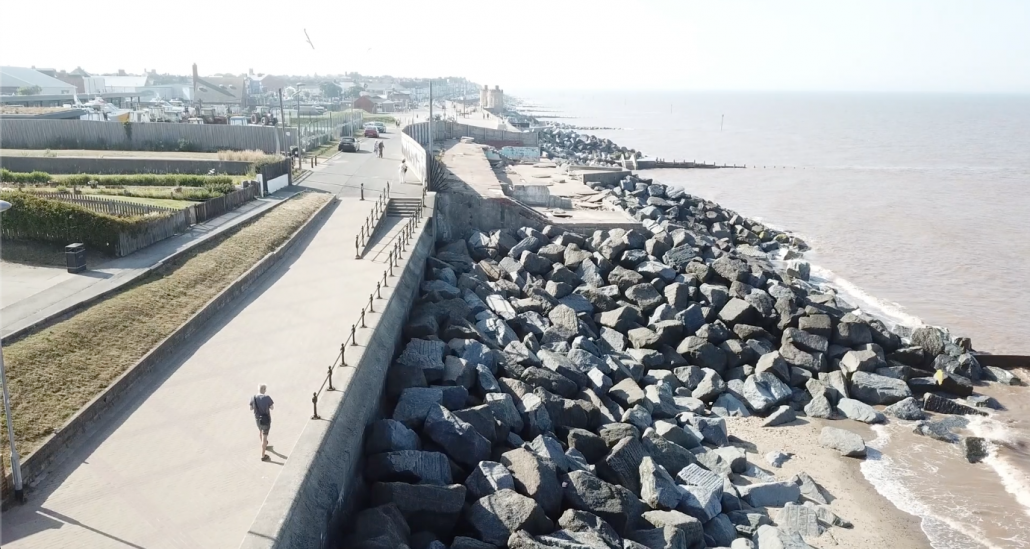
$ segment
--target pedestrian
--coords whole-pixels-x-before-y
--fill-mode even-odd
[[[406,180],[405,176],[408,169],[406,162],[403,158],[399,168],[399,174],[401,182],[405,182]]]
[[[266,394],[267,387],[264,383],[259,386],[259,394],[254,395],[250,403],[250,407],[254,414],[259,433],[259,437],[261,450],[261,461],[269,461],[270,459],[266,452],[268,445],[268,434],[270,430],[271,422],[271,417],[270,413],[274,404],[272,398]]]

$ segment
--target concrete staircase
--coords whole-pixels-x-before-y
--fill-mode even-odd
[[[392,198],[388,201],[386,213],[386,217],[404,217],[406,218],[413,217],[417,214],[421,199],[417,198]]]

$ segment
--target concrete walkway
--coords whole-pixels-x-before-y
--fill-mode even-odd
[[[72,274],[63,269],[30,266],[4,263],[2,274],[3,285],[0,336],[5,338],[12,333],[132,281],[172,255],[193,247],[259,215],[301,190],[291,186],[272,195],[249,202],[232,211],[192,227],[184,233],[162,241],[130,255],[103,263],[78,274]]]
[[[311,416],[311,394],[319,388],[345,337],[387,266],[381,252],[398,230],[387,230],[364,260],[354,260],[353,238],[375,201],[355,199],[352,191],[360,181],[373,188],[392,161],[368,158],[332,161],[310,176],[302,186],[337,188],[345,195],[315,234],[298,243],[285,258],[233,304],[220,311],[173,358],[161,378],[142,381],[134,396],[123,401],[29,494],[29,503],[4,513],[0,541],[8,549],[63,548],[233,548],[239,545]],[[257,432],[248,404],[259,383],[266,383],[275,402],[270,440],[272,462],[260,462]]]

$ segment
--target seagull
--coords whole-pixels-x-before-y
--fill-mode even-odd
[[[315,48],[307,32],[306,33],[306,29],[304,29],[304,33],[308,44],[311,45],[312,49],[314,50]]]

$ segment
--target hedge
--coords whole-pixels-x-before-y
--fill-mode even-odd
[[[93,249],[102,250],[114,256],[119,240],[119,233],[140,231],[149,221],[143,217],[119,217],[93,212],[74,204],[40,198],[29,193],[13,191],[0,194],[3,199],[11,203],[12,207],[2,214],[2,234],[4,238],[53,242],[64,246],[74,242],[83,242]]]
[[[133,175],[74,175],[55,179],[65,185],[84,186],[92,182],[105,186],[129,186],[206,187],[232,185],[234,180],[229,176],[215,176],[180,174],[155,175],[143,174]]]
[[[15,172],[5,169],[0,169],[0,181],[9,183],[24,184],[28,183],[35,184],[43,184],[48,183],[52,180],[52,176],[48,173],[39,171],[34,171],[29,173],[19,172]]]
[[[55,182],[71,186],[87,186],[91,181],[106,186],[143,186],[192,187],[224,188],[233,184],[233,178],[229,176],[219,176],[180,174],[152,175],[148,174],[120,175],[91,175],[87,174],[64,176],[54,176],[45,172],[18,173],[3,169],[0,173],[0,181],[11,183],[26,183],[43,184]]]

